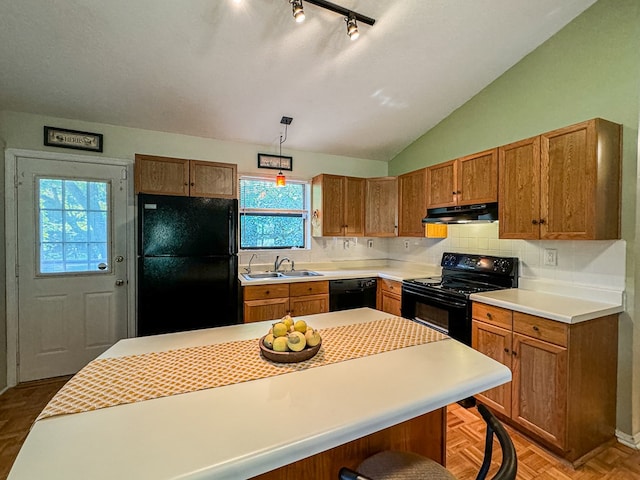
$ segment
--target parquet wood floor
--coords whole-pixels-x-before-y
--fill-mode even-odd
[[[518,459],[518,480],[640,480],[640,451],[625,446],[616,442],[609,446],[584,464],[576,469],[530,441],[525,436],[506,426],[515,447]],[[461,480],[474,480],[481,464],[484,451],[485,425],[476,408],[467,409],[455,404],[448,407],[447,456],[447,468]],[[494,463],[487,478],[489,478],[497,471],[500,454],[500,448],[496,439],[494,449]]]
[[[525,437],[507,426],[516,449],[519,463],[518,480],[640,480],[640,452],[617,443],[609,447],[576,470],[543,449],[532,443]],[[61,377],[22,384],[8,390],[0,396],[0,479],[6,479],[9,471],[33,421],[48,402],[70,377]],[[467,409],[455,404],[448,408],[447,466],[461,480],[474,480],[482,460],[484,445],[485,425],[475,408]],[[494,457],[499,458],[499,447],[496,442]],[[490,477],[497,469],[497,461],[490,471]]]

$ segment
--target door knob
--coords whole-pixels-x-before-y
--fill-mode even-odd
[[[102,262],[98,264],[98,269],[103,270],[105,270],[107,268],[107,264],[103,262]]]
[[[117,279],[115,282],[116,286],[122,286],[124,284],[124,280],[120,279]]]

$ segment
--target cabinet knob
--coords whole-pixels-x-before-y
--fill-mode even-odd
[[[190,182],[190,186],[195,186],[195,184],[193,181],[191,184]]]
[[[270,293],[269,289],[268,291],[267,289],[265,292],[266,295],[269,295]]]
[[[516,351],[512,351],[512,355],[515,356],[517,356],[517,352]]]
[[[545,220],[544,219],[540,219],[539,223],[542,225],[543,224],[545,224]]]
[[[454,191],[453,190],[452,195],[456,195],[456,193],[458,192]]]
[[[534,331],[539,332],[539,327],[534,325],[533,327],[532,327]]]
[[[491,319],[493,318],[491,313],[487,312],[489,313],[486,313],[487,318]]]
[[[508,348],[504,348],[504,352],[508,354],[509,352],[510,354],[510,350]]]
[[[531,223],[534,225],[537,225],[538,224],[538,220],[534,219],[533,219]]]

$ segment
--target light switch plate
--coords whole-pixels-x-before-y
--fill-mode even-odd
[[[547,248],[545,249],[544,250],[544,265],[551,266],[557,266],[557,249],[551,249]]]

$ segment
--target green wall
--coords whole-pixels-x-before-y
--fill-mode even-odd
[[[634,295],[635,276],[640,275],[640,256],[635,247],[638,140],[638,125],[640,113],[640,0],[600,0],[581,15],[444,120],[404,150],[390,162],[389,175],[396,175],[518,140],[595,117],[601,117],[623,125],[623,157],[622,238],[627,241],[626,276],[626,311],[620,316],[618,394],[618,428],[624,432],[637,432],[635,441],[640,443],[640,319],[635,318],[634,311],[640,311]]]

